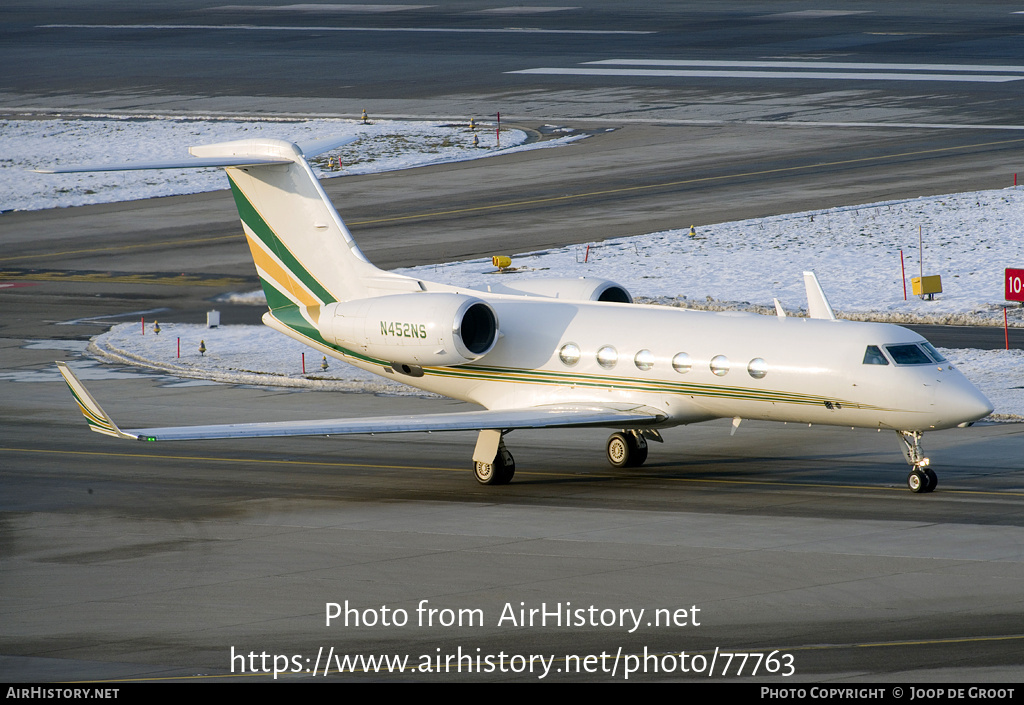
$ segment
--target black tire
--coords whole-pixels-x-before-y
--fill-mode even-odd
[[[907,481],[908,488],[915,493],[923,493],[928,492],[929,481],[924,471],[915,468],[908,474]]]
[[[928,479],[928,486],[925,492],[932,492],[937,486],[938,481],[936,473],[930,468],[924,470],[927,481]]]
[[[514,476],[515,472],[515,462],[511,453],[503,447],[499,451],[496,460],[500,459],[498,470],[498,480],[495,484],[503,485],[510,483]]]
[[[645,463],[648,456],[648,444],[646,440],[642,435],[636,434],[626,434],[626,436],[631,448],[631,456],[629,464],[630,467],[637,467],[641,466]]]

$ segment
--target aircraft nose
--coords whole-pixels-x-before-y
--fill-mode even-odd
[[[994,409],[992,403],[981,391],[965,378],[961,378],[955,385],[944,385],[942,397],[946,397],[941,403],[948,411],[952,421],[959,425],[969,424],[988,416]]]

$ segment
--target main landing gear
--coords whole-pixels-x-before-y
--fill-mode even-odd
[[[507,431],[487,429],[480,431],[473,457],[474,465],[474,476],[481,485],[504,485],[511,481],[515,472],[515,462],[512,455],[505,446],[503,436]],[[634,429],[617,432],[609,437],[607,444],[607,454],[609,462],[616,467],[637,467],[643,464],[648,456],[648,439],[659,442],[664,441],[656,429]]]
[[[479,435],[476,450],[474,454],[474,474],[478,482],[485,485],[501,485],[508,484],[513,478],[515,471],[515,462],[513,456],[506,448],[502,438],[503,432],[495,430],[482,430]],[[482,460],[478,458],[485,458],[489,460]]]
[[[904,457],[912,467],[907,479],[908,488],[915,493],[928,493],[933,491],[937,485],[937,475],[929,466],[930,462],[928,458],[924,456],[920,442],[922,434],[920,431],[896,431],[901,440]]]
[[[660,435],[654,430],[643,430],[625,430],[612,434],[608,439],[606,449],[609,462],[615,467],[639,467],[645,462],[648,456],[648,437],[655,441],[662,442]]]

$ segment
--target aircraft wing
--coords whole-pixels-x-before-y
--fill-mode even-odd
[[[492,429],[503,430],[557,427],[599,426],[623,428],[655,426],[667,417],[653,408],[629,403],[557,404],[506,410],[487,410],[437,414],[256,423],[129,429],[121,430],[64,362],[57,362],[58,367],[81,410],[93,431],[121,438],[148,441],[361,434]]]

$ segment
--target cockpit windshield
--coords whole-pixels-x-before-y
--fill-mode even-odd
[[[873,345],[867,346],[863,360],[864,365],[888,365],[890,359],[897,365],[922,365],[947,362],[946,358],[928,342],[923,341],[919,343],[897,344],[883,346],[888,356],[882,350],[879,346]]]
[[[947,360],[941,353],[928,342],[924,342],[921,344],[931,358],[937,363],[946,362]]]
[[[932,364],[933,360],[928,355],[918,344],[901,344],[899,345],[888,345],[884,347],[897,365],[915,365]]]

